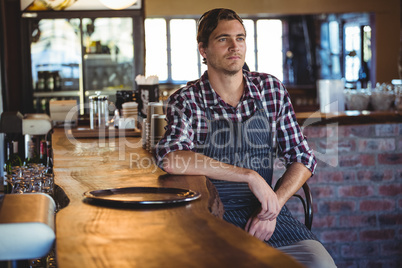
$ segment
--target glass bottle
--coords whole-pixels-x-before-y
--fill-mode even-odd
[[[60,71],[53,71],[52,73],[54,81],[54,91],[60,91],[61,89],[61,78],[59,72]]]
[[[45,74],[45,90],[48,91],[54,91],[54,77],[52,72],[48,71],[46,71]]]
[[[39,163],[44,164],[42,165],[47,166],[47,145],[45,140],[42,140],[40,143],[40,150],[39,159]]]
[[[31,163],[37,163],[39,162],[39,158],[37,153],[35,149],[35,144],[31,138],[31,136],[29,135],[25,135],[25,153],[24,166],[26,166]]]
[[[41,92],[45,90],[45,73],[42,71],[38,71],[38,77],[36,89],[39,92]]]
[[[48,167],[48,173],[53,173],[53,153],[51,141],[46,141],[47,158],[46,161],[46,167]]]
[[[11,175],[12,171],[12,168],[16,166],[21,166],[22,164],[21,158],[19,157],[18,150],[18,141],[10,141],[12,142],[7,142],[7,160],[5,161],[4,168],[4,175]],[[10,193],[12,189],[11,188],[11,184],[5,180],[4,181],[4,193]]]

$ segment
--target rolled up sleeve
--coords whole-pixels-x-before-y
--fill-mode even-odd
[[[179,150],[193,150],[194,146],[193,139],[194,134],[191,125],[191,121],[192,116],[191,109],[188,109],[186,100],[178,95],[173,95],[169,100],[168,105],[166,111],[166,115],[167,125],[165,128],[165,133],[161,140],[158,143],[155,149],[155,155],[156,163],[163,171],[163,160],[166,155],[171,152]]]
[[[303,134],[301,128],[297,122],[295,114],[292,106],[290,100],[289,95],[286,93],[284,97],[284,105],[282,106],[281,113],[277,122],[277,140],[281,156],[284,157],[287,166],[295,162],[301,163],[305,165],[314,175],[317,163],[317,162],[313,152],[309,146],[306,138]]]

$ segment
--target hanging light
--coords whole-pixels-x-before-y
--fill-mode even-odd
[[[135,4],[138,1],[136,0],[100,0],[101,3],[107,7],[111,9],[120,10],[120,9],[124,9]]]

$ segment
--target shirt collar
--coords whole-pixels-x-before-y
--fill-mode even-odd
[[[251,81],[252,77],[252,73],[248,71],[244,70],[243,71],[243,75],[245,83],[244,99],[251,98],[259,100],[262,100],[261,92],[257,87],[255,83]]]
[[[208,78],[208,74],[206,70],[202,76],[201,75],[200,81],[200,85],[201,91],[205,105],[206,107],[210,107],[217,106],[219,102],[219,97],[217,93],[213,90]]]
[[[220,97],[212,87],[209,81],[207,71],[206,70],[200,79],[200,86],[204,101],[206,107],[211,107],[218,106],[221,99]],[[261,93],[253,82],[251,82],[251,73],[247,71],[243,70],[243,76],[245,83],[244,87],[244,92],[242,98],[244,100],[250,98],[261,100]]]

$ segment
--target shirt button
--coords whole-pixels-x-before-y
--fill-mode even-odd
[[[242,116],[239,108],[236,113],[238,120],[240,123],[242,120]]]

